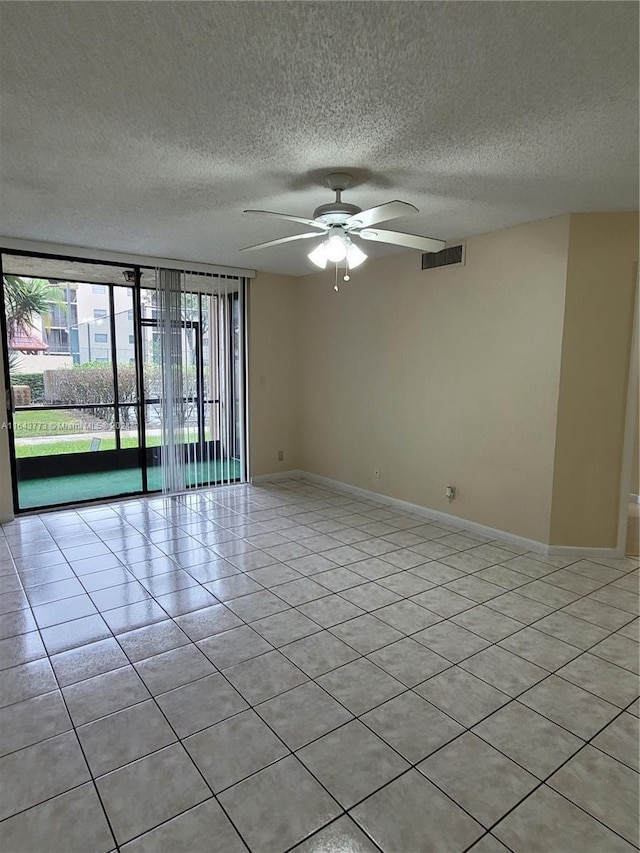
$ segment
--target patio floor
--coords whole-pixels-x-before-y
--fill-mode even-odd
[[[73,502],[82,502],[104,497],[113,497],[136,493],[142,491],[142,476],[141,469],[131,469],[41,478],[23,481],[18,484],[20,509],[38,508]],[[240,463],[237,459],[223,462],[195,463],[190,464],[189,486],[195,483],[202,485],[215,485],[240,479],[241,471]],[[162,477],[160,468],[148,468],[148,486],[150,491],[160,491],[162,487]]]

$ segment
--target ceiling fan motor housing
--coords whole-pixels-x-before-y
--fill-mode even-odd
[[[341,199],[341,193],[348,188],[352,181],[351,175],[347,173],[332,173],[326,176],[325,183],[330,189],[336,193],[336,198],[333,202],[322,205],[316,208],[313,214],[313,219],[321,222],[327,225],[342,225],[347,219],[353,215],[361,212],[361,208],[357,206],[343,202]]]
[[[357,206],[339,201],[335,201],[320,206],[316,208],[313,214],[313,219],[329,225],[340,224],[344,223],[347,219],[353,215],[361,212],[361,208]]]

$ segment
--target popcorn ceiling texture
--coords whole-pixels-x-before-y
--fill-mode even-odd
[[[265,208],[306,215],[332,198],[321,178],[330,169],[349,169],[357,180],[344,199],[365,208],[397,197],[415,204],[421,213],[392,223],[394,228],[450,240],[568,212],[635,208],[638,200],[638,4],[617,2],[525,3],[324,2],[54,3],[1,3],[0,20],[2,107],[0,233],[8,236],[297,274],[310,273],[307,242],[243,256],[240,247],[296,232],[295,224],[241,216],[243,207]]]

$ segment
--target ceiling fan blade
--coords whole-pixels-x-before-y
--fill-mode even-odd
[[[404,233],[386,230],[365,228],[356,235],[363,239],[372,241],[401,246],[418,250],[422,252],[438,252],[445,248],[446,242],[442,240]]]
[[[324,231],[329,228],[323,223],[314,220],[287,214],[277,212],[261,210],[244,210],[243,213],[258,214],[272,216],[287,220],[296,222],[320,229]]]
[[[344,225],[347,229],[364,227],[368,227],[375,224],[418,212],[418,208],[411,204],[397,200],[394,200],[378,206],[365,210],[353,215],[346,220]]]
[[[293,241],[315,237],[317,238],[321,236],[318,232],[307,232],[300,234],[281,238],[265,242],[240,249],[241,252],[246,252],[278,245]]]

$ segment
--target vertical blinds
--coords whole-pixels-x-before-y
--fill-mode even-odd
[[[167,494],[178,492],[190,487],[208,486],[236,482],[245,478],[245,448],[244,279],[158,268],[155,272],[155,306],[161,379],[161,443],[162,491]]]

